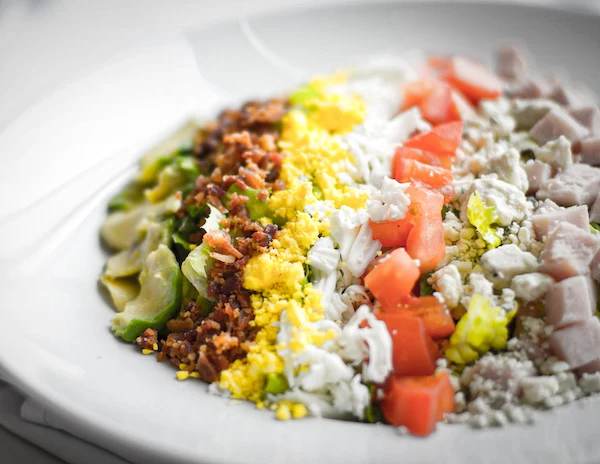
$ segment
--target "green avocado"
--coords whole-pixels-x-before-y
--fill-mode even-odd
[[[128,302],[122,312],[112,319],[112,329],[116,336],[133,343],[141,333],[148,328],[160,330],[165,326],[167,321],[176,315],[180,307],[182,296],[182,275],[177,261],[172,251],[167,246],[160,244],[158,249],[149,254],[141,273],[139,279],[141,289],[139,295],[133,300]]]
[[[169,160],[181,152],[182,147],[189,147],[193,142],[199,127],[195,121],[188,121],[173,134],[144,154],[140,163],[140,172],[138,177],[138,181],[143,184],[150,184],[157,181],[159,175],[165,164],[168,164]]]
[[[114,279],[136,275],[140,272],[149,254],[157,249],[160,244],[169,245],[171,240],[171,236],[173,227],[173,219],[160,222],[151,222],[147,227],[145,238],[135,246],[127,250],[124,250],[108,258],[104,272],[104,276]]]
[[[139,243],[144,237],[148,227],[153,221],[163,219],[172,216],[180,208],[181,202],[176,195],[172,195],[159,203],[151,204],[147,201],[130,210],[118,210],[109,214],[101,228],[101,238],[111,248],[117,250],[127,250]]]

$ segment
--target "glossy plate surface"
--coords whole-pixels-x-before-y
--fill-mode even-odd
[[[355,61],[368,54],[417,48],[443,53],[456,52],[487,59],[495,46],[510,39],[525,44],[542,72],[565,72],[600,93],[600,19],[595,16],[516,6],[452,4],[410,4],[402,3],[325,8],[284,15],[245,18],[130,48],[85,77],[64,86],[31,107],[0,134],[0,279],[3,299],[0,305],[0,367],[21,390],[53,408],[72,432],[125,457],[151,462],[272,463],[344,462],[349,463],[592,462],[600,453],[600,441],[596,437],[600,402],[592,398],[538,416],[536,425],[474,431],[461,426],[442,426],[426,440],[398,436],[393,428],[320,419],[281,422],[249,405],[207,395],[205,385],[195,381],[176,382],[174,369],[113,338],[108,327],[112,312],[97,289],[97,279],[106,257],[97,238],[107,200],[133,172],[134,163],[141,153],[191,115],[209,118],[223,105],[251,96],[268,96],[283,92],[312,74]]]

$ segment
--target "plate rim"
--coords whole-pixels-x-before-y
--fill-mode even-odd
[[[84,436],[98,436],[117,445],[119,449],[135,449],[154,459],[170,461],[174,459],[189,462],[202,457],[192,454],[189,447],[178,452],[175,448],[166,449],[149,440],[132,444],[130,436],[121,434],[112,428],[105,418],[97,416],[85,405],[64,397],[54,395],[52,390],[36,387],[23,370],[12,367],[9,350],[0,350],[0,370],[10,385],[26,396],[39,404],[43,404],[73,426],[81,429]],[[354,0],[346,4],[316,4],[274,11],[254,12],[240,16],[236,15],[193,27],[194,32],[224,26],[232,26],[242,17],[248,20],[263,19],[272,20],[278,17],[286,17],[296,12],[311,13],[349,6],[363,8],[369,6],[380,8],[409,8],[413,6],[421,8],[431,8],[450,5],[463,7],[475,5],[483,9],[496,7],[545,12],[580,18],[592,15],[600,18],[600,12],[567,10],[559,5],[521,4],[507,0],[493,0],[482,3],[475,0],[464,0],[453,2],[438,0],[427,1],[409,0],[400,3],[388,0],[371,4],[366,0]],[[67,88],[73,81],[70,79],[57,85],[23,108],[17,110],[17,115],[10,123],[0,128],[3,133],[19,120],[26,118],[39,102],[61,89]],[[102,68],[109,61],[123,55],[123,51],[106,57],[101,63],[77,76],[79,80]],[[152,41],[156,44],[165,44],[173,40],[172,34],[165,34],[159,39]],[[124,50],[133,51],[141,44],[137,43]],[[0,346],[5,343],[0,339]],[[113,448],[110,452],[117,454]]]

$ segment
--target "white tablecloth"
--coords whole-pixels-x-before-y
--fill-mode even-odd
[[[200,0],[96,0],[84,1],[48,0],[0,0],[0,130],[26,108],[59,85],[83,75],[100,61],[149,32],[173,32],[237,14],[288,8],[300,5],[323,3],[319,0],[221,0],[217,2]],[[7,384],[0,381],[0,462],[9,464],[22,462],[46,464],[59,464],[61,459],[70,463],[124,464],[125,460],[61,430],[69,427],[44,407],[24,398]],[[566,8],[600,9],[600,0],[530,0],[529,3],[560,5]],[[31,445],[25,445],[21,437],[47,451],[43,452]],[[348,3],[352,0],[328,0],[329,3]]]

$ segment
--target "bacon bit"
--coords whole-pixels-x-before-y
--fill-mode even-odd
[[[243,256],[231,243],[231,238],[228,232],[224,230],[216,230],[208,232],[204,236],[203,241],[218,254],[229,255],[234,257],[238,259]]]
[[[215,252],[211,252],[210,255],[212,258],[222,262],[230,264],[234,262],[235,258],[232,256],[219,253]]]
[[[242,194],[232,194],[225,208],[225,194],[233,184],[244,190],[250,186],[260,191],[259,198],[268,200],[268,191],[278,179],[283,156],[276,152],[279,135],[273,124],[278,122],[288,108],[288,102],[283,100],[271,100],[263,102],[248,102],[240,109],[223,111],[216,122],[208,124],[198,131],[193,150],[200,171],[211,174],[198,176],[193,189],[183,200],[177,216],[189,218],[187,206],[213,205],[228,216],[221,223],[222,230],[217,233],[206,234],[201,228],[203,221],[197,223],[198,229],[188,237],[191,244],[198,245],[204,241],[210,246],[215,260],[208,272],[208,295],[216,304],[208,313],[194,300],[187,300],[178,316],[168,322],[169,335],[161,342],[157,360],[168,360],[176,367],[187,366],[183,371],[208,382],[217,380],[220,372],[236,360],[244,358],[251,348],[257,332],[249,292],[242,287],[243,269],[251,256],[265,251],[279,229],[274,225],[265,226],[249,219],[247,209],[244,205],[248,198]],[[280,181],[274,189],[286,187]]]
[[[211,341],[215,346],[217,354],[221,354],[225,351],[239,346],[239,341],[237,337],[232,337],[229,333],[225,332],[221,332],[221,333],[211,339]]]
[[[226,144],[237,144],[249,150],[252,146],[252,142],[250,134],[247,130],[242,131],[234,133],[224,137],[222,141]]]
[[[265,186],[265,182],[257,172],[248,169],[241,166],[238,171],[239,176],[246,184],[255,189],[263,189]]]
[[[262,200],[260,201],[265,201],[268,197],[268,191],[266,190],[261,190],[257,195],[257,199]]]
[[[263,135],[259,137],[258,142],[259,146],[264,150],[268,152],[272,152],[276,151],[277,147],[275,141],[275,139],[272,134],[263,134]]]

